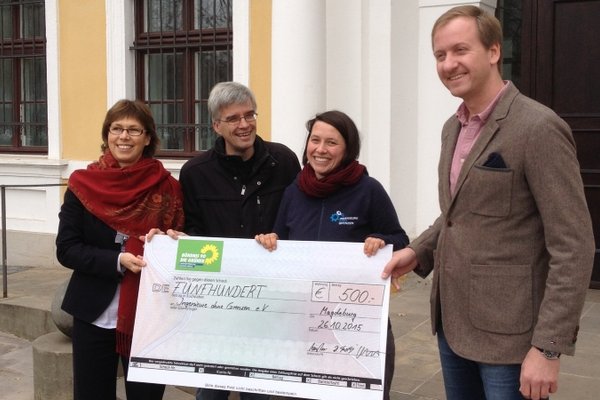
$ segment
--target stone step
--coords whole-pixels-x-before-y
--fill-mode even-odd
[[[32,341],[38,337],[57,330],[50,313],[52,303],[57,287],[65,282],[70,276],[70,271],[64,268],[41,268],[11,267],[7,279],[7,298],[0,298],[0,331],[8,333]]]
[[[7,357],[12,357],[16,348],[21,356],[27,354],[26,359],[22,359],[18,362],[11,362],[7,383],[0,376],[0,393],[7,394],[9,400],[30,400],[36,398],[68,400],[72,398],[72,376],[70,340],[57,329],[51,314],[56,290],[69,279],[71,271],[64,268],[42,268],[10,267],[8,277],[8,296],[0,300],[0,360],[4,355],[4,351],[8,352]],[[163,400],[194,400],[195,389],[167,386]],[[122,376],[118,381],[118,399],[126,399]],[[12,387],[18,380],[19,390],[4,391],[1,386],[8,384]],[[61,377],[56,374],[63,370],[68,376]]]

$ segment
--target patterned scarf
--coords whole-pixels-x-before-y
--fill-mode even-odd
[[[88,165],[87,169],[73,172],[69,180],[69,188],[78,198],[89,212],[115,230],[129,236],[124,251],[137,255],[143,255],[143,243],[137,238],[144,235],[152,228],[158,228],[165,231],[169,228],[181,230],[184,222],[182,204],[182,196],[179,183],[163,166],[158,160],[151,158],[142,158],[133,165],[122,168],[107,149],[97,162]],[[117,323],[117,352],[124,355],[129,355],[134,324],[140,275],[127,270],[122,278]]]
[[[350,186],[358,182],[363,175],[366,174],[366,167],[355,160],[344,167],[336,170],[321,179],[317,179],[315,172],[310,164],[306,164],[300,173],[298,183],[300,190],[309,196],[319,198],[324,198],[329,196],[344,186]]]

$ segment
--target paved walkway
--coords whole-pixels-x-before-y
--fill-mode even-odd
[[[435,337],[430,334],[429,315],[429,296],[430,284],[428,280],[422,280],[413,275],[404,284],[403,289],[392,297],[390,304],[390,315],[396,340],[396,370],[392,386],[392,400],[445,400]],[[582,318],[576,357],[561,357],[561,375],[559,379],[559,392],[553,396],[553,400],[589,400],[598,398],[600,391],[600,317],[600,290],[589,290]],[[0,397],[4,400],[34,400],[32,351],[31,342],[3,331],[0,324]],[[65,269],[36,268],[28,269],[17,268],[11,270],[8,276],[8,299],[0,298],[0,313],[5,313],[3,306],[19,305],[27,309],[50,310],[55,288],[68,278],[70,272]],[[169,387],[163,400],[192,400],[193,396],[177,388]],[[120,398],[125,398],[121,387]]]

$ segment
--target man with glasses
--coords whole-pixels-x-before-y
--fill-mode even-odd
[[[281,198],[286,187],[294,180],[300,169],[297,156],[287,147],[282,144],[264,141],[256,133],[257,108],[254,95],[247,86],[234,82],[220,82],[212,89],[208,101],[208,108],[212,118],[213,128],[218,135],[214,147],[190,160],[181,168],[180,177],[184,198],[185,230],[188,235],[245,238],[253,238],[257,234],[272,231]],[[230,392],[217,390],[199,389],[196,396],[197,400],[226,400]],[[241,400],[268,400],[269,396],[251,393],[240,393]]]

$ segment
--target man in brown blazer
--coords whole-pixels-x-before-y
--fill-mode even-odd
[[[413,270],[423,278],[433,271],[431,302],[432,330],[437,333],[447,400],[484,399],[544,399],[556,391],[561,352],[573,356],[581,312],[593,264],[594,246],[591,222],[584,195],[573,137],[568,125],[550,109],[522,95],[511,82],[502,80],[500,70],[502,33],[499,21],[475,6],[459,6],[448,11],[437,20],[432,31],[432,44],[439,77],[452,95],[464,99],[458,111],[444,124],[439,169],[439,199],[441,214],[433,224],[406,248],[396,252],[382,274],[385,279],[391,275],[395,285],[398,277]]]

